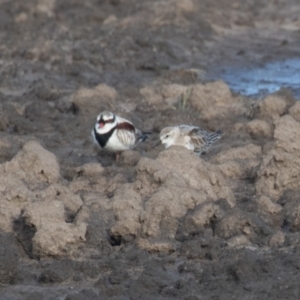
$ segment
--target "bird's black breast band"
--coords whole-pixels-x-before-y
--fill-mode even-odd
[[[94,131],[95,137],[97,141],[102,148],[104,148],[108,141],[111,136],[116,128],[115,126],[114,128],[113,128],[109,131],[107,133],[101,134],[97,133],[96,129],[94,127]]]

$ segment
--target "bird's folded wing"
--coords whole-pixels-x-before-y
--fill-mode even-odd
[[[191,143],[195,144],[194,145],[195,151],[198,151],[206,145],[206,142],[205,135],[201,130],[194,128],[196,129],[192,129],[188,134],[188,135],[190,138]]]
[[[117,136],[120,141],[120,142],[126,146],[132,147],[136,142],[136,136],[134,131],[131,131],[119,129],[119,130],[116,131]]]

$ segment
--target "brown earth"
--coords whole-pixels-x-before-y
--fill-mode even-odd
[[[260,101],[235,94],[222,81],[206,82],[205,74],[215,66],[241,64],[250,66],[264,63],[272,59],[299,55],[300,6],[296,1],[164,0],[159,1],[115,0],[65,0],[0,0],[0,252],[0,299],[69,299],[112,299],[116,300],[135,299],[299,299],[300,211],[300,107],[289,91],[283,90]],[[93,145],[90,134],[97,114],[105,108],[132,120],[138,128],[154,131],[151,138],[133,151],[124,152],[117,163],[112,156]],[[165,151],[162,146],[154,147],[161,129],[167,125],[185,124],[198,125],[208,130],[221,129],[225,134],[208,153],[199,158],[184,148],[172,147]]]

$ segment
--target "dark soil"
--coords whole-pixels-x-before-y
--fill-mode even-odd
[[[117,166],[110,154],[99,155],[92,145],[90,132],[98,112],[108,107],[104,102],[98,111],[84,112],[69,99],[79,88],[92,88],[103,82],[118,91],[118,101],[109,104],[109,109],[129,117],[139,128],[154,129],[154,139],[140,148],[141,155],[155,157],[159,150],[152,148],[152,143],[161,127],[169,120],[202,124],[201,119],[188,111],[167,110],[149,106],[143,99],[138,89],[153,82],[187,84],[206,82],[217,68],[232,66],[260,66],[271,61],[299,57],[300,7],[297,1],[219,0],[190,1],[116,0],[52,0],[0,0],[0,140],[11,145],[0,152],[0,163],[8,161],[18,152],[25,141],[36,139],[58,158],[64,180],[71,181],[74,176],[74,167],[90,162],[100,162],[106,169],[106,175],[109,179],[120,173],[130,183],[134,177],[134,169],[127,166]],[[152,253],[139,249],[129,237],[112,237],[95,215],[91,217],[87,233],[86,247],[97,251],[87,253],[85,258],[78,260],[49,258],[40,260],[32,258],[30,244],[34,229],[28,228],[18,219],[15,224],[15,235],[3,232],[0,236],[0,300],[35,299],[66,299],[71,300],[116,299],[183,299],[187,300],[206,299],[300,299],[299,274],[299,234],[293,233],[294,240],[286,240],[284,247],[265,250],[264,238],[270,228],[264,224],[262,228],[250,203],[252,193],[245,182],[238,197],[238,208],[243,210],[242,218],[256,225],[255,249],[226,247],[223,239],[216,238],[211,232],[184,232],[186,219],[182,219],[176,236],[177,250],[172,253]],[[132,111],[125,109],[134,103],[136,108]],[[103,235],[108,236],[106,241],[100,240]]]

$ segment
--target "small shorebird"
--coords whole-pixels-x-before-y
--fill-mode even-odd
[[[92,135],[95,143],[99,145],[100,147],[116,154],[116,160],[118,160],[120,152],[133,149],[140,141],[145,141],[150,133],[145,133],[139,130],[129,121],[116,115],[113,113],[108,111],[104,111],[97,116],[97,120],[95,125],[92,131]]]
[[[219,130],[213,133],[210,133],[200,128],[195,126],[183,125],[178,125],[180,126],[169,127],[163,128],[160,134],[160,139],[163,144],[165,144],[165,149],[173,145],[183,146],[190,150],[194,151],[199,156],[204,152],[208,150],[212,144],[222,137],[222,132]]]

